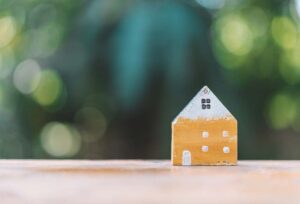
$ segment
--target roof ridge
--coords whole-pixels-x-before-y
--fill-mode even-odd
[[[185,107],[176,117],[173,121],[173,123],[175,122],[176,123],[179,117],[180,118],[195,120],[200,118],[203,119],[208,119],[206,120],[212,119],[227,118],[234,117],[223,104],[214,94],[208,87],[209,86],[204,86],[190,101]]]

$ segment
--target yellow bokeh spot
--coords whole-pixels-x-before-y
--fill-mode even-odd
[[[61,79],[57,73],[53,70],[43,70],[39,76],[39,82],[32,95],[36,102],[43,106],[49,106],[55,104],[55,103],[60,97],[62,93],[63,85]]]
[[[5,17],[0,18],[0,48],[1,48],[7,45],[12,41],[16,34],[16,23],[13,17],[9,16],[5,16]]]
[[[81,146],[81,137],[79,133],[74,127],[60,123],[56,122],[55,122],[47,124],[42,130],[41,135],[41,144],[45,151],[49,154],[55,157],[68,157],[76,155],[79,151]]]
[[[297,32],[295,24],[287,17],[275,17],[272,21],[272,34],[273,38],[277,44],[281,47],[285,49],[290,49],[294,47],[297,41]]]
[[[272,98],[269,108],[269,119],[272,126],[277,129],[283,129],[289,127],[297,117],[297,104],[295,100],[290,96],[286,94],[279,94]]]
[[[235,55],[240,56],[247,54],[251,51],[253,44],[253,35],[250,29],[245,20],[241,17],[237,15],[232,15],[222,18],[217,25],[219,28],[221,41],[225,48],[231,53]]]

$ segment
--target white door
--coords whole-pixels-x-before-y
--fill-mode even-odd
[[[191,164],[191,155],[190,151],[186,150],[185,149],[182,153],[182,165],[185,166],[190,166]]]

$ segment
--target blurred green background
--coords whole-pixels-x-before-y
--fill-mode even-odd
[[[203,85],[208,85],[223,102],[239,121],[239,159],[300,159],[300,0],[188,0],[184,1],[170,0],[53,0],[0,0],[0,158],[64,158],[97,159],[136,158],[150,159],[170,158],[171,121]]]

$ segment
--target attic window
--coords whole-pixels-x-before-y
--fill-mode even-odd
[[[208,98],[206,99],[202,98],[201,101],[202,105],[202,109],[210,109],[211,107],[211,103],[210,105],[211,100]]]

